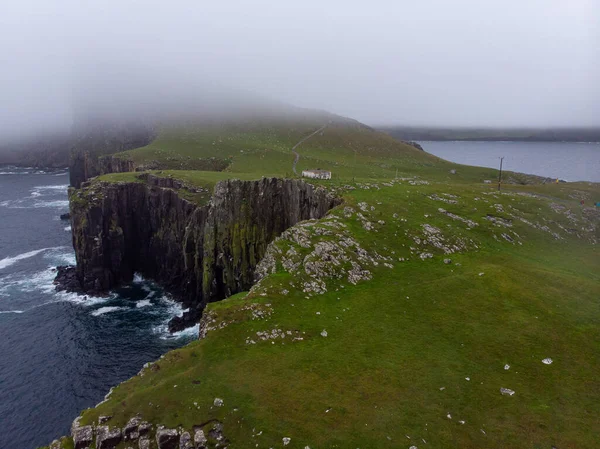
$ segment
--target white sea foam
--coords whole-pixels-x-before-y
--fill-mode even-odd
[[[65,208],[69,206],[69,201],[67,200],[54,200],[50,201],[36,201],[33,205],[34,208],[38,208],[55,207]]]
[[[137,284],[145,282],[144,281],[144,279],[141,274],[137,273],[134,273],[133,281],[132,282]]]
[[[152,305],[150,300],[149,299],[145,299],[136,302],[136,307],[139,308],[147,307]]]
[[[70,232],[72,230],[71,226],[66,226],[64,229],[65,231]]]
[[[181,338],[184,337],[188,338],[191,337],[197,337],[199,332],[199,324],[194,325],[194,326],[184,329],[181,331],[170,334],[165,335],[161,335],[161,339]]]
[[[52,185],[36,186],[32,189],[37,190],[53,190],[66,191],[68,188],[68,184],[63,184],[65,185]]]
[[[124,307],[113,306],[109,306],[107,307],[102,307],[96,310],[91,313],[93,316],[98,316],[102,315],[116,311],[124,309]]]
[[[0,260],[0,269],[2,269],[12,265],[17,262],[21,260],[33,257],[45,251],[63,248],[65,247],[55,247],[53,248],[45,248],[31,251],[12,257],[8,257]]]
[[[71,251],[65,251],[66,247],[60,247],[49,250],[44,256],[44,258],[50,259],[53,265],[63,264],[72,265],[76,264],[75,254]]]
[[[0,311],[0,314],[4,314],[13,313],[20,314],[25,312],[21,310],[7,310],[5,311]]]

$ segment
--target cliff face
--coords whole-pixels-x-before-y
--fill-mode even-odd
[[[74,150],[71,154],[69,170],[70,178],[70,185],[76,188],[80,188],[82,183],[93,177],[104,174],[134,171],[135,167],[132,161],[115,157],[109,155],[105,156],[97,156],[87,151],[79,150]]]
[[[258,181],[227,180],[217,184],[210,202],[203,207],[179,197],[177,190],[182,187],[180,182],[150,175],[145,182],[119,183],[96,183],[71,192],[71,216],[78,277],[84,290],[93,293],[101,293],[121,283],[132,280],[135,271],[157,281],[185,303],[186,307],[201,311],[206,303],[249,289],[253,282],[255,268],[265,253],[268,244],[278,235],[301,220],[322,217],[340,201],[324,190],[298,180],[264,178]]]
[[[148,145],[155,137],[155,130],[151,125],[137,124],[130,125],[119,123],[97,125],[93,127],[81,127],[73,140],[69,168],[71,186],[79,188],[83,182],[92,177],[108,173],[134,171],[134,165],[132,161],[126,160],[111,156],[111,154]]]

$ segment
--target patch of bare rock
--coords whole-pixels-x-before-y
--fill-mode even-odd
[[[97,425],[90,425],[80,426],[77,419],[72,425],[72,434],[75,449],[115,449],[120,443],[126,443],[130,448],[149,449],[207,449],[228,448],[229,442],[223,432],[223,424],[215,419],[194,427],[190,431],[180,428],[175,429],[162,426],[157,426],[155,431],[153,425],[145,421],[139,415],[130,419],[123,428],[109,425],[110,416],[99,420]],[[51,449],[63,449],[60,442],[55,441],[50,445]]]

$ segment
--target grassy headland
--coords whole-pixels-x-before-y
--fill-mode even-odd
[[[229,448],[283,447],[283,438],[291,438],[287,448],[377,448],[420,447],[505,448],[596,447],[600,433],[600,269],[600,211],[587,205],[600,199],[599,184],[535,184],[540,178],[506,173],[516,184],[504,184],[502,192],[482,181],[497,179],[497,170],[452,164],[355,123],[334,123],[299,147],[299,169],[321,168],[333,171],[332,181],[317,181],[342,196],[345,202],[322,220],[299,223],[271,245],[262,267],[263,277],[252,290],[209,305],[206,313],[208,335],[145,366],[139,375],[116,387],[107,401],[82,413],[81,424],[97,423],[100,415],[111,415],[110,426],[122,426],[136,413],[155,425],[190,430],[220,420]],[[230,178],[255,179],[264,176],[292,176],[292,145],[324,124],[316,120],[293,124],[221,125],[205,129],[165,130],[152,144],[119,155],[190,184],[209,188],[220,180]],[[117,182],[137,180],[138,173],[104,175],[100,180]],[[205,172],[209,158],[227,162],[218,172]]]

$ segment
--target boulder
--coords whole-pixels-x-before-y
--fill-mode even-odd
[[[159,449],[177,449],[178,447],[179,439],[177,430],[173,429],[161,429],[156,432],[156,442]]]
[[[77,427],[72,431],[73,441],[74,439],[74,445],[75,449],[81,449],[86,448],[92,444],[93,438],[93,428],[89,424],[85,426]]]
[[[110,420],[113,417],[111,416],[99,416],[98,421],[99,424],[103,424]],[[57,269],[62,268],[70,268],[68,267],[57,267]]]
[[[109,426],[97,426],[96,443],[96,449],[113,449],[121,442],[122,438],[121,428],[116,428],[110,429]]]
[[[139,439],[139,449],[150,449],[151,447],[151,443],[149,438],[147,437],[143,437]]]
[[[179,449],[195,449],[194,445],[192,442],[192,440],[189,432],[183,432],[180,437],[179,442]]]
[[[208,434],[209,438],[216,441],[220,444],[221,443],[226,442],[223,433],[223,424],[220,422],[216,422],[213,426],[209,431]]]
[[[206,449],[207,445],[207,439],[202,429],[196,429],[194,433],[194,441],[196,449]]]
[[[140,423],[138,427],[138,432],[140,436],[142,436],[147,435],[150,431],[152,427],[153,426],[149,423],[145,421],[144,421]]]
[[[135,416],[129,420],[123,429],[123,440],[136,439],[139,437],[139,433],[138,429],[141,422],[141,417]]]

